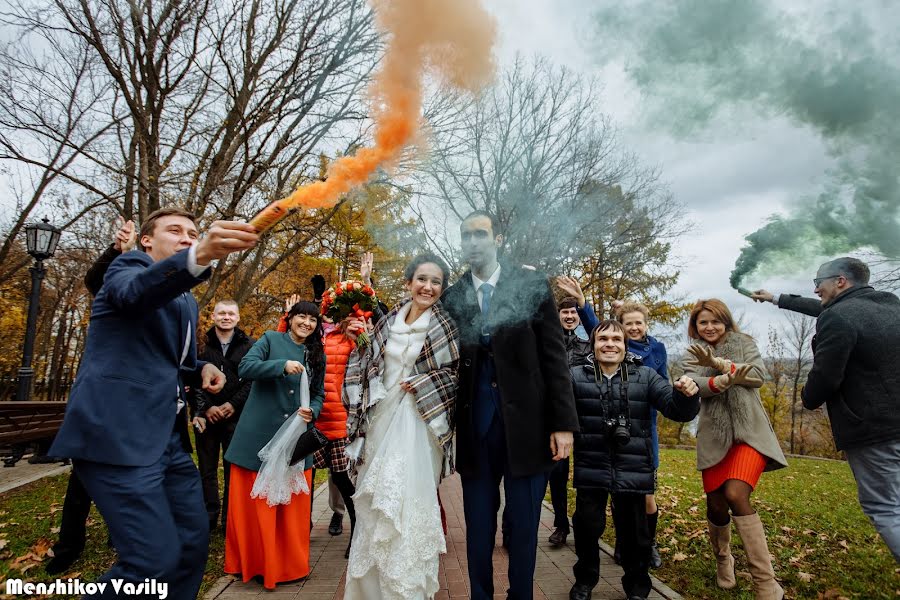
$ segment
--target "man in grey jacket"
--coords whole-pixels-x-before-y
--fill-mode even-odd
[[[808,409],[815,409],[826,403],[837,448],[845,452],[858,486],[858,497],[862,508],[886,543],[896,559],[900,563],[900,299],[892,293],[877,291],[868,285],[870,272],[867,265],[858,259],[843,257],[822,264],[814,281],[816,294],[821,298],[822,311],[817,320],[815,336],[813,340],[814,362],[802,394],[803,404]]]

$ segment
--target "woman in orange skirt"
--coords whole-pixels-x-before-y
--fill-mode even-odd
[[[730,549],[731,523],[733,519],[744,544],[757,600],[781,600],[784,592],[775,579],[762,522],[749,500],[763,472],[787,466],[786,460],[761,402],[759,391],[767,374],[763,360],[753,339],[739,331],[727,306],[718,299],[697,301],[691,313],[688,332],[693,342],[684,361],[684,374],[698,383],[702,399],[697,436],[697,460],[707,498],[708,531],[717,563],[717,586],[727,589],[735,587],[734,560]]]
[[[226,531],[225,573],[240,574],[245,582],[256,576],[262,576],[265,588],[273,589],[277,583],[300,579],[309,575],[309,547],[311,500],[309,493],[294,494],[288,504],[269,506],[265,499],[250,497],[261,463],[257,454],[272,438],[284,422],[296,412],[309,424],[317,417],[323,405],[325,365],[319,308],[311,302],[298,302],[288,312],[288,330],[284,332],[267,331],[251,348],[240,363],[239,375],[254,382],[225,458],[231,465],[228,517]],[[300,408],[300,380],[304,369],[308,375],[310,390],[309,408]],[[308,490],[312,488],[311,473],[312,457],[308,457],[305,465]]]

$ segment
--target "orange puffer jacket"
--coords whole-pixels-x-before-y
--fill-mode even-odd
[[[342,402],[341,395],[346,369],[350,354],[355,349],[355,342],[335,328],[324,336],[324,349],[326,357],[325,392],[324,404],[319,416],[316,421],[316,425],[325,435],[329,440],[337,440],[347,436],[346,426],[347,414]]]

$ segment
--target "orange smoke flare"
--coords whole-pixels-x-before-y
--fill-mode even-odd
[[[493,21],[476,0],[372,0],[378,28],[389,38],[381,68],[370,87],[375,125],[374,147],[361,149],[354,155],[341,158],[331,164],[325,181],[318,181],[300,187],[290,195],[269,205],[249,222],[261,232],[270,228],[286,216],[292,208],[315,208],[333,206],[340,196],[355,187],[365,184],[378,166],[394,161],[419,130],[422,98],[422,80],[426,69],[432,71],[446,83],[458,88],[474,91],[489,81],[493,73],[492,49],[495,31]]]

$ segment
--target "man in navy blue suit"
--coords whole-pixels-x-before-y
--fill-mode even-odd
[[[568,458],[578,424],[562,329],[546,275],[496,260],[503,239],[497,219],[488,212],[476,211],[464,218],[460,229],[463,255],[470,268],[443,296],[442,302],[459,327],[461,344],[457,406],[457,467],[462,479],[470,591],[472,600],[488,600],[494,597],[492,557],[500,502],[499,486],[502,477],[506,501],[505,520],[509,540],[508,599],[531,600],[540,514],[549,471],[554,462]]]
[[[146,577],[168,584],[168,598],[196,598],[205,568],[209,534],[199,474],[190,457],[186,431],[184,385],[198,386],[214,394],[224,387],[224,374],[213,365],[196,360],[197,303],[188,291],[209,277],[211,261],[254,246],[258,235],[248,223],[216,222],[200,242],[193,214],[170,207],[152,213],[142,225],[139,240],[144,250],[124,253],[112,262],[94,301],[84,354],[70,397],[65,419],[51,449],[53,455],[72,458],[75,470],[106,521],[119,559],[98,581],[108,583],[102,596],[115,596],[112,581],[143,583]]]

